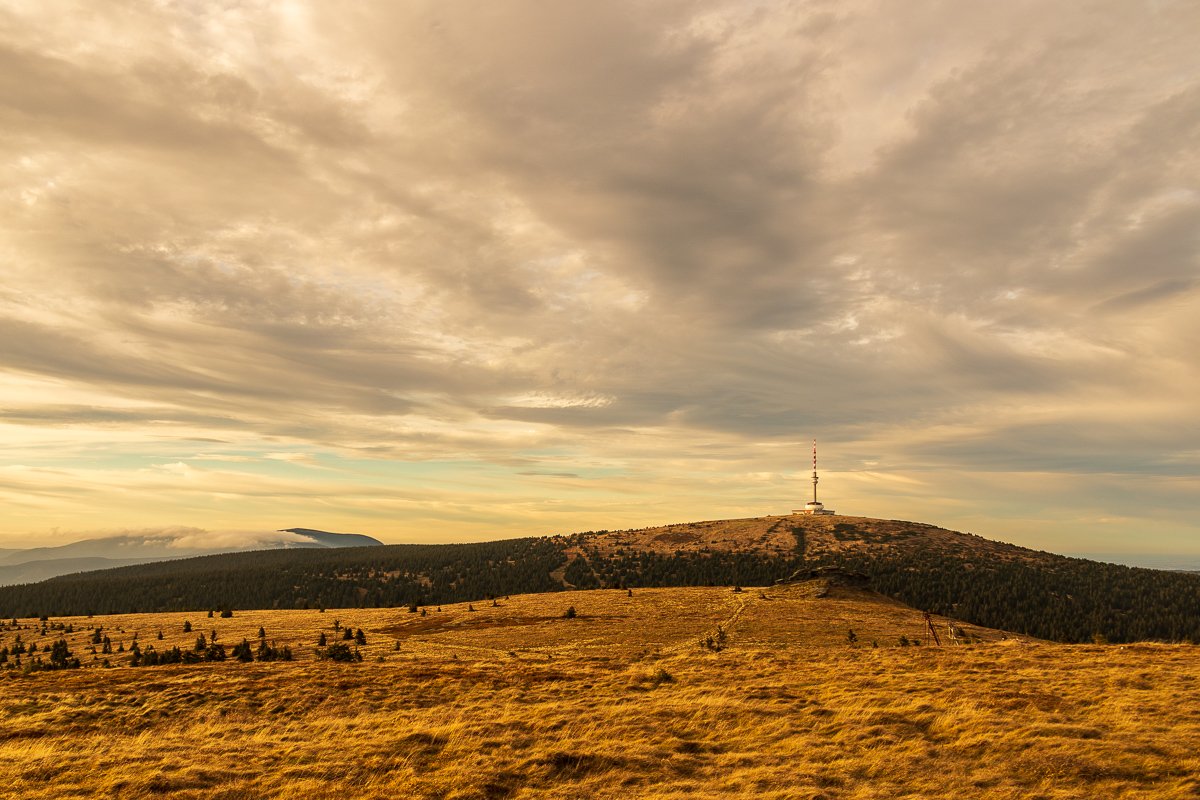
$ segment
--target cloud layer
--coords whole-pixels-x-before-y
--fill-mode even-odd
[[[1189,2],[959,4],[674,2],[469,4],[146,3],[15,3],[0,11],[0,412],[5,430],[0,477],[9,537],[54,539],[51,528],[182,525],[360,530],[394,541],[548,532],[787,510],[802,492],[807,439],[826,441],[830,502],[844,512],[922,519],[1054,549],[1121,550],[1128,536],[1157,534],[1162,549],[1195,550],[1200,378],[1200,64],[1193,45],[1200,14]]]

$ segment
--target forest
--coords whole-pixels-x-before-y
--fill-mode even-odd
[[[60,616],[163,611],[290,608],[409,607],[479,600],[516,594],[578,589],[717,585],[766,586],[808,570],[831,565],[867,575],[872,589],[915,607],[980,625],[1062,642],[1127,642],[1147,640],[1200,643],[1200,575],[1134,568],[1046,554],[1026,559],[981,559],[964,550],[911,547],[872,551],[805,552],[803,532],[796,529],[796,551],[783,555],[752,551],[656,552],[631,548],[608,554],[589,546],[587,534],[466,544],[385,546],[320,550],[285,550],[217,555],[63,576],[34,584],[0,587],[0,617]]]

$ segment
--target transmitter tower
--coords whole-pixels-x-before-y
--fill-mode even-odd
[[[804,508],[792,510],[794,514],[813,515],[832,515],[836,512],[830,509],[826,509],[818,499],[817,489],[819,480],[817,465],[817,444],[815,439],[813,440],[812,459],[813,468],[812,473],[812,500],[806,503]]]

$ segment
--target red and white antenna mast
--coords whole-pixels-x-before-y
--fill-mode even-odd
[[[817,463],[817,444],[815,438],[813,441],[813,472],[812,476],[813,492],[813,503],[817,503],[817,486],[818,482]]]
[[[817,460],[817,443],[814,438],[813,443],[812,500],[806,503],[804,509],[793,510],[793,514],[816,515],[833,515],[835,512],[829,509],[825,509],[822,504],[818,501],[818,481],[819,483]]]

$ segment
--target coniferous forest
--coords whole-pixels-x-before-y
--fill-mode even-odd
[[[283,550],[217,555],[63,576],[35,584],[0,587],[0,617],[23,617],[217,609],[377,607],[426,605],[470,601],[515,594],[577,589],[714,585],[764,586],[814,568],[833,566],[867,575],[872,589],[912,606],[981,625],[1063,642],[1160,640],[1200,643],[1200,575],[1134,568],[1040,553],[1025,559],[979,559],[968,552],[917,546],[876,551],[855,550],[804,552],[803,532],[796,529],[796,550],[785,554],[749,551],[659,552],[629,548],[607,553],[588,546],[588,534],[467,544],[386,546],[321,550]]]

